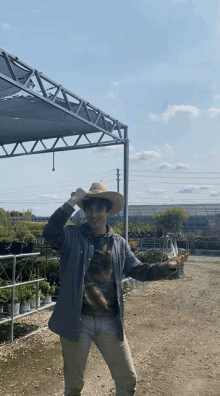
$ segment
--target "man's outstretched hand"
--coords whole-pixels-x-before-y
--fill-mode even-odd
[[[174,256],[168,259],[167,262],[168,267],[171,269],[177,268],[184,264],[187,260],[189,256],[189,253],[186,253],[184,249],[182,249],[178,252],[177,256]]]

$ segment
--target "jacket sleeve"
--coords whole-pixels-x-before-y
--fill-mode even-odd
[[[42,235],[46,240],[51,247],[55,250],[59,250],[61,252],[68,252],[71,248],[71,238],[70,231],[69,227],[74,227],[72,226],[64,227],[71,215],[75,210],[69,204],[65,203],[53,213],[48,222],[44,228]]]
[[[173,274],[177,269],[170,269],[166,263],[159,264],[161,263],[155,264],[141,263],[134,254],[131,250],[125,239],[124,241],[125,258],[124,271],[125,275],[133,278],[139,281],[151,281],[166,278]]]

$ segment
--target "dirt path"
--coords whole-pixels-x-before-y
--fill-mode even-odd
[[[138,379],[136,395],[141,396],[204,396],[220,396],[220,312],[220,294],[219,290],[220,274],[220,258],[214,257],[199,257],[191,256],[188,263],[185,267],[185,278],[180,280],[166,280],[147,283],[145,297],[140,289],[135,293],[125,296],[125,331],[130,347]],[[39,333],[11,345],[6,345],[0,348],[0,395],[12,396],[63,396],[63,389],[64,385],[62,367],[63,363],[59,338],[49,330],[43,330],[52,312],[44,312],[20,319],[20,323],[41,323],[42,329]],[[108,368],[97,348],[93,345],[89,355],[85,377],[84,396],[109,396],[115,394],[113,381]]]

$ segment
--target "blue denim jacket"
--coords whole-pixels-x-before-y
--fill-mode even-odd
[[[94,253],[94,248],[92,239],[88,235],[84,235],[80,230],[80,226],[72,225],[64,227],[74,210],[71,206],[65,203],[64,205],[56,210],[43,230],[43,236],[48,242],[53,249],[58,251],[60,258],[60,288],[58,298],[48,324],[51,331],[71,341],[78,341],[80,336],[82,300],[83,300],[84,276],[89,266]],[[113,258],[113,263],[116,286],[118,306],[117,321],[119,339],[123,341],[123,319],[124,313],[122,285],[122,275],[130,276],[138,280],[145,281],[163,279],[174,273],[168,267],[166,263],[158,264],[153,264],[141,263],[135,256],[131,250],[126,240],[120,235],[114,234],[112,250]]]

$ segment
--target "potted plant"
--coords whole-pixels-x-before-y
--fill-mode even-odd
[[[29,253],[33,252],[34,248],[34,245],[35,237],[27,227],[26,225],[20,222],[16,224],[15,230],[15,234],[16,242],[18,242],[22,244],[22,253]]]
[[[19,299],[17,295],[15,295],[14,302],[14,310],[13,315],[15,316],[19,314],[20,308],[20,303]],[[8,313],[11,317],[12,313],[12,299],[10,294],[10,297],[8,299]]]
[[[49,293],[51,297],[55,297],[56,291],[56,286],[55,285],[51,285],[50,288],[50,289]]]
[[[10,253],[13,254],[17,255],[22,253],[22,244],[16,236],[14,231],[14,237],[10,247]]]
[[[35,309],[36,307],[36,293],[37,289],[36,284],[30,284],[30,287],[32,291],[32,295],[30,301],[30,307],[31,309]],[[39,289],[38,298],[38,307],[40,307],[40,302],[42,297],[44,298],[44,296],[42,296],[41,289],[40,291]]]
[[[41,281],[39,287],[45,297],[42,302],[42,304],[46,304],[51,303],[52,299],[52,294],[56,293],[55,292],[55,287],[54,285],[50,286],[49,282],[45,281]]]
[[[7,227],[0,226],[0,255],[5,255],[9,254],[9,251],[12,244],[12,242],[14,238],[14,231],[11,229],[5,228]]]
[[[21,284],[18,288],[17,295],[20,302],[20,313],[22,313],[30,311],[30,301],[32,297],[33,293],[33,291],[30,286],[31,285],[23,285]]]
[[[33,233],[30,233],[32,232],[28,230],[25,236],[24,241],[23,249],[23,253],[32,253],[34,252],[34,248],[36,240],[36,239]]]
[[[11,295],[11,291],[10,288],[6,288],[8,289],[0,289],[0,313],[3,313],[4,307],[4,306],[8,301],[9,300]],[[0,279],[0,287],[10,285],[9,281],[5,280],[1,278]]]

